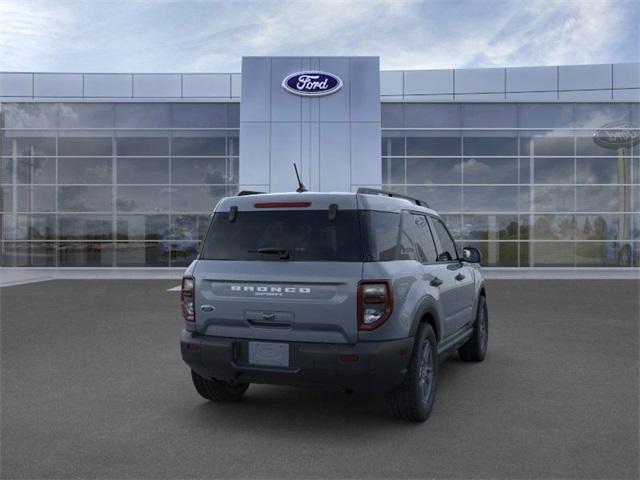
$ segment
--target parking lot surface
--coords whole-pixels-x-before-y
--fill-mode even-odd
[[[630,280],[501,280],[489,281],[490,343],[487,359],[481,364],[464,364],[454,356],[441,366],[436,406],[429,422],[411,425],[384,417],[381,398],[335,391],[252,385],[242,403],[223,405],[209,403],[196,395],[179,353],[178,340],[182,325],[176,292],[166,292],[176,281],[65,281],[60,280],[0,289],[1,339],[1,404],[0,446],[2,478],[427,478],[638,478],[639,282]]]

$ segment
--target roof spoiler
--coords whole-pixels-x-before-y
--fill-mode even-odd
[[[237,193],[236,196],[244,196],[253,195],[264,194],[267,192],[254,191],[246,190],[242,190]]]
[[[387,191],[379,189],[361,187],[357,189],[357,194],[361,194],[378,195],[407,200],[421,207],[430,208],[427,202],[420,200],[416,198],[401,194]]]

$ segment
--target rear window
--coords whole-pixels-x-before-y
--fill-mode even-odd
[[[235,220],[230,221],[228,212],[215,213],[210,224],[202,249],[200,258],[206,260],[250,260],[273,261],[363,261],[363,255],[358,214],[356,210],[339,210],[334,220],[330,222],[328,210],[272,210],[255,212],[238,211]]]

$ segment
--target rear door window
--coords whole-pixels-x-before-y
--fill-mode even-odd
[[[432,263],[436,261],[437,253],[433,238],[430,229],[426,216],[419,214],[411,214],[409,223],[410,229],[415,240],[416,248],[418,255],[417,259],[423,263]]]
[[[433,226],[433,230],[439,241],[440,248],[438,254],[438,261],[442,261],[444,262],[458,260],[458,254],[456,249],[455,242],[442,222],[442,221],[436,218],[431,218],[431,222]]]
[[[238,211],[234,220],[230,221],[229,212],[219,212],[214,214],[199,257],[204,260],[319,261],[363,261],[363,253],[358,214],[357,210],[339,210],[334,220],[330,222],[327,210],[276,210],[256,212],[248,211]]]

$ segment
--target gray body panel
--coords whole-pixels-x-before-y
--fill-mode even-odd
[[[206,345],[207,339],[220,338],[216,352],[237,356],[216,363],[219,353],[210,353],[212,366],[199,366],[192,355],[187,363],[203,372],[215,370],[227,378],[243,375],[257,382],[251,366],[243,365],[239,359],[249,341],[288,342],[301,352],[302,344],[329,354],[367,344],[374,345],[404,341],[411,345],[420,322],[429,321],[435,330],[440,354],[456,349],[471,335],[480,293],[485,288],[479,265],[460,261],[421,263],[415,260],[335,262],[313,261],[255,261],[204,260],[196,259],[186,271],[196,279],[195,323],[187,327],[193,340]],[[263,194],[223,198],[216,207],[215,212],[255,211],[257,203],[264,212],[273,209],[263,204],[283,202],[310,202],[309,210],[328,210],[333,203],[339,210],[372,210],[386,212],[414,212],[433,218],[439,217],[436,212],[407,200],[378,195],[343,193],[287,193],[283,194]],[[391,316],[377,328],[367,331],[358,329],[358,283],[364,280],[386,280],[391,282],[393,305]],[[276,375],[277,381],[292,384],[304,383],[305,369],[297,368],[291,382]],[[397,376],[403,377],[406,360],[395,364]],[[371,364],[380,364],[379,353],[375,353]],[[431,284],[436,277],[443,282],[438,286]],[[362,375],[374,375],[365,369]],[[312,360],[313,366],[324,361]]]

